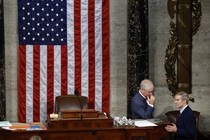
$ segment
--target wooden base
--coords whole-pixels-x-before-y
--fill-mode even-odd
[[[65,110],[61,111],[61,117],[64,118],[98,118],[99,114],[99,112],[92,109],[84,109],[82,110]]]
[[[113,126],[113,119],[109,116],[107,116],[101,113],[99,113],[97,118],[77,118],[79,117],[73,118],[62,118],[52,119],[48,118],[48,128],[51,129],[62,129],[75,130],[85,129],[87,130],[99,128],[112,128]]]
[[[78,119],[73,119],[49,120],[49,125],[51,125],[52,126],[46,129],[48,130],[36,130],[32,131],[20,130],[7,130],[0,128],[0,140],[28,140],[33,138],[31,137],[35,137],[35,139],[39,139],[36,137],[40,137],[40,139],[45,140],[168,140],[168,136],[167,138],[168,133],[165,129],[165,124],[160,124],[157,126],[152,127],[148,127],[118,128],[116,127],[111,125],[111,127],[108,125],[112,124],[110,117],[104,118],[101,117],[100,119],[85,119],[81,120],[77,118]],[[73,123],[72,125],[70,124]],[[70,129],[67,128],[72,128]]]

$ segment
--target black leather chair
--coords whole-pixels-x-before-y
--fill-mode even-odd
[[[179,110],[174,110],[176,111],[169,111],[164,114],[166,115],[169,122],[172,123],[176,123],[176,120],[180,114]],[[197,128],[196,136],[196,140],[198,140],[199,130],[199,120],[200,112],[193,110],[194,115],[196,119],[196,130]],[[170,140],[173,140],[174,139],[172,134],[170,137]]]
[[[59,114],[59,112],[61,112],[63,110],[80,110],[81,108],[83,109],[87,109],[88,107],[88,98],[84,96],[79,96],[73,95],[69,94],[71,95],[61,95],[56,97],[55,102],[55,112],[53,113]]]

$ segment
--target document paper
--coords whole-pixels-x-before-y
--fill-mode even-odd
[[[153,123],[146,120],[137,120],[139,121],[135,121],[135,126],[140,127],[146,127],[153,126],[157,126],[157,125]]]
[[[0,127],[5,127],[12,126],[12,124],[8,121],[0,121]]]

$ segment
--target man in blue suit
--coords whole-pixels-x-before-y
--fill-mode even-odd
[[[164,128],[169,132],[175,132],[175,140],[195,140],[196,128],[196,119],[194,115],[192,110],[191,109],[188,105],[188,102],[189,98],[188,94],[182,91],[180,92],[179,92],[174,96],[175,98],[175,107],[180,110],[180,116],[177,118],[176,123],[176,124],[168,125]]]
[[[136,93],[131,102],[132,115],[132,119],[145,119],[152,118],[152,114],[154,110],[155,97],[151,94],[153,94],[154,86],[151,80],[147,79],[146,79],[142,81],[140,85],[140,89],[138,93]]]

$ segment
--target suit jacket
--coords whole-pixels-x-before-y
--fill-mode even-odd
[[[193,112],[189,106],[187,106],[183,111],[179,117],[177,119],[176,124],[177,128],[177,132],[175,134],[175,140],[195,140],[196,128],[196,119],[193,113]]]
[[[149,105],[148,104],[146,101],[146,100],[139,92],[137,93],[136,93],[131,102],[132,116],[133,119],[145,119],[152,118],[152,114],[154,110],[154,108]]]

